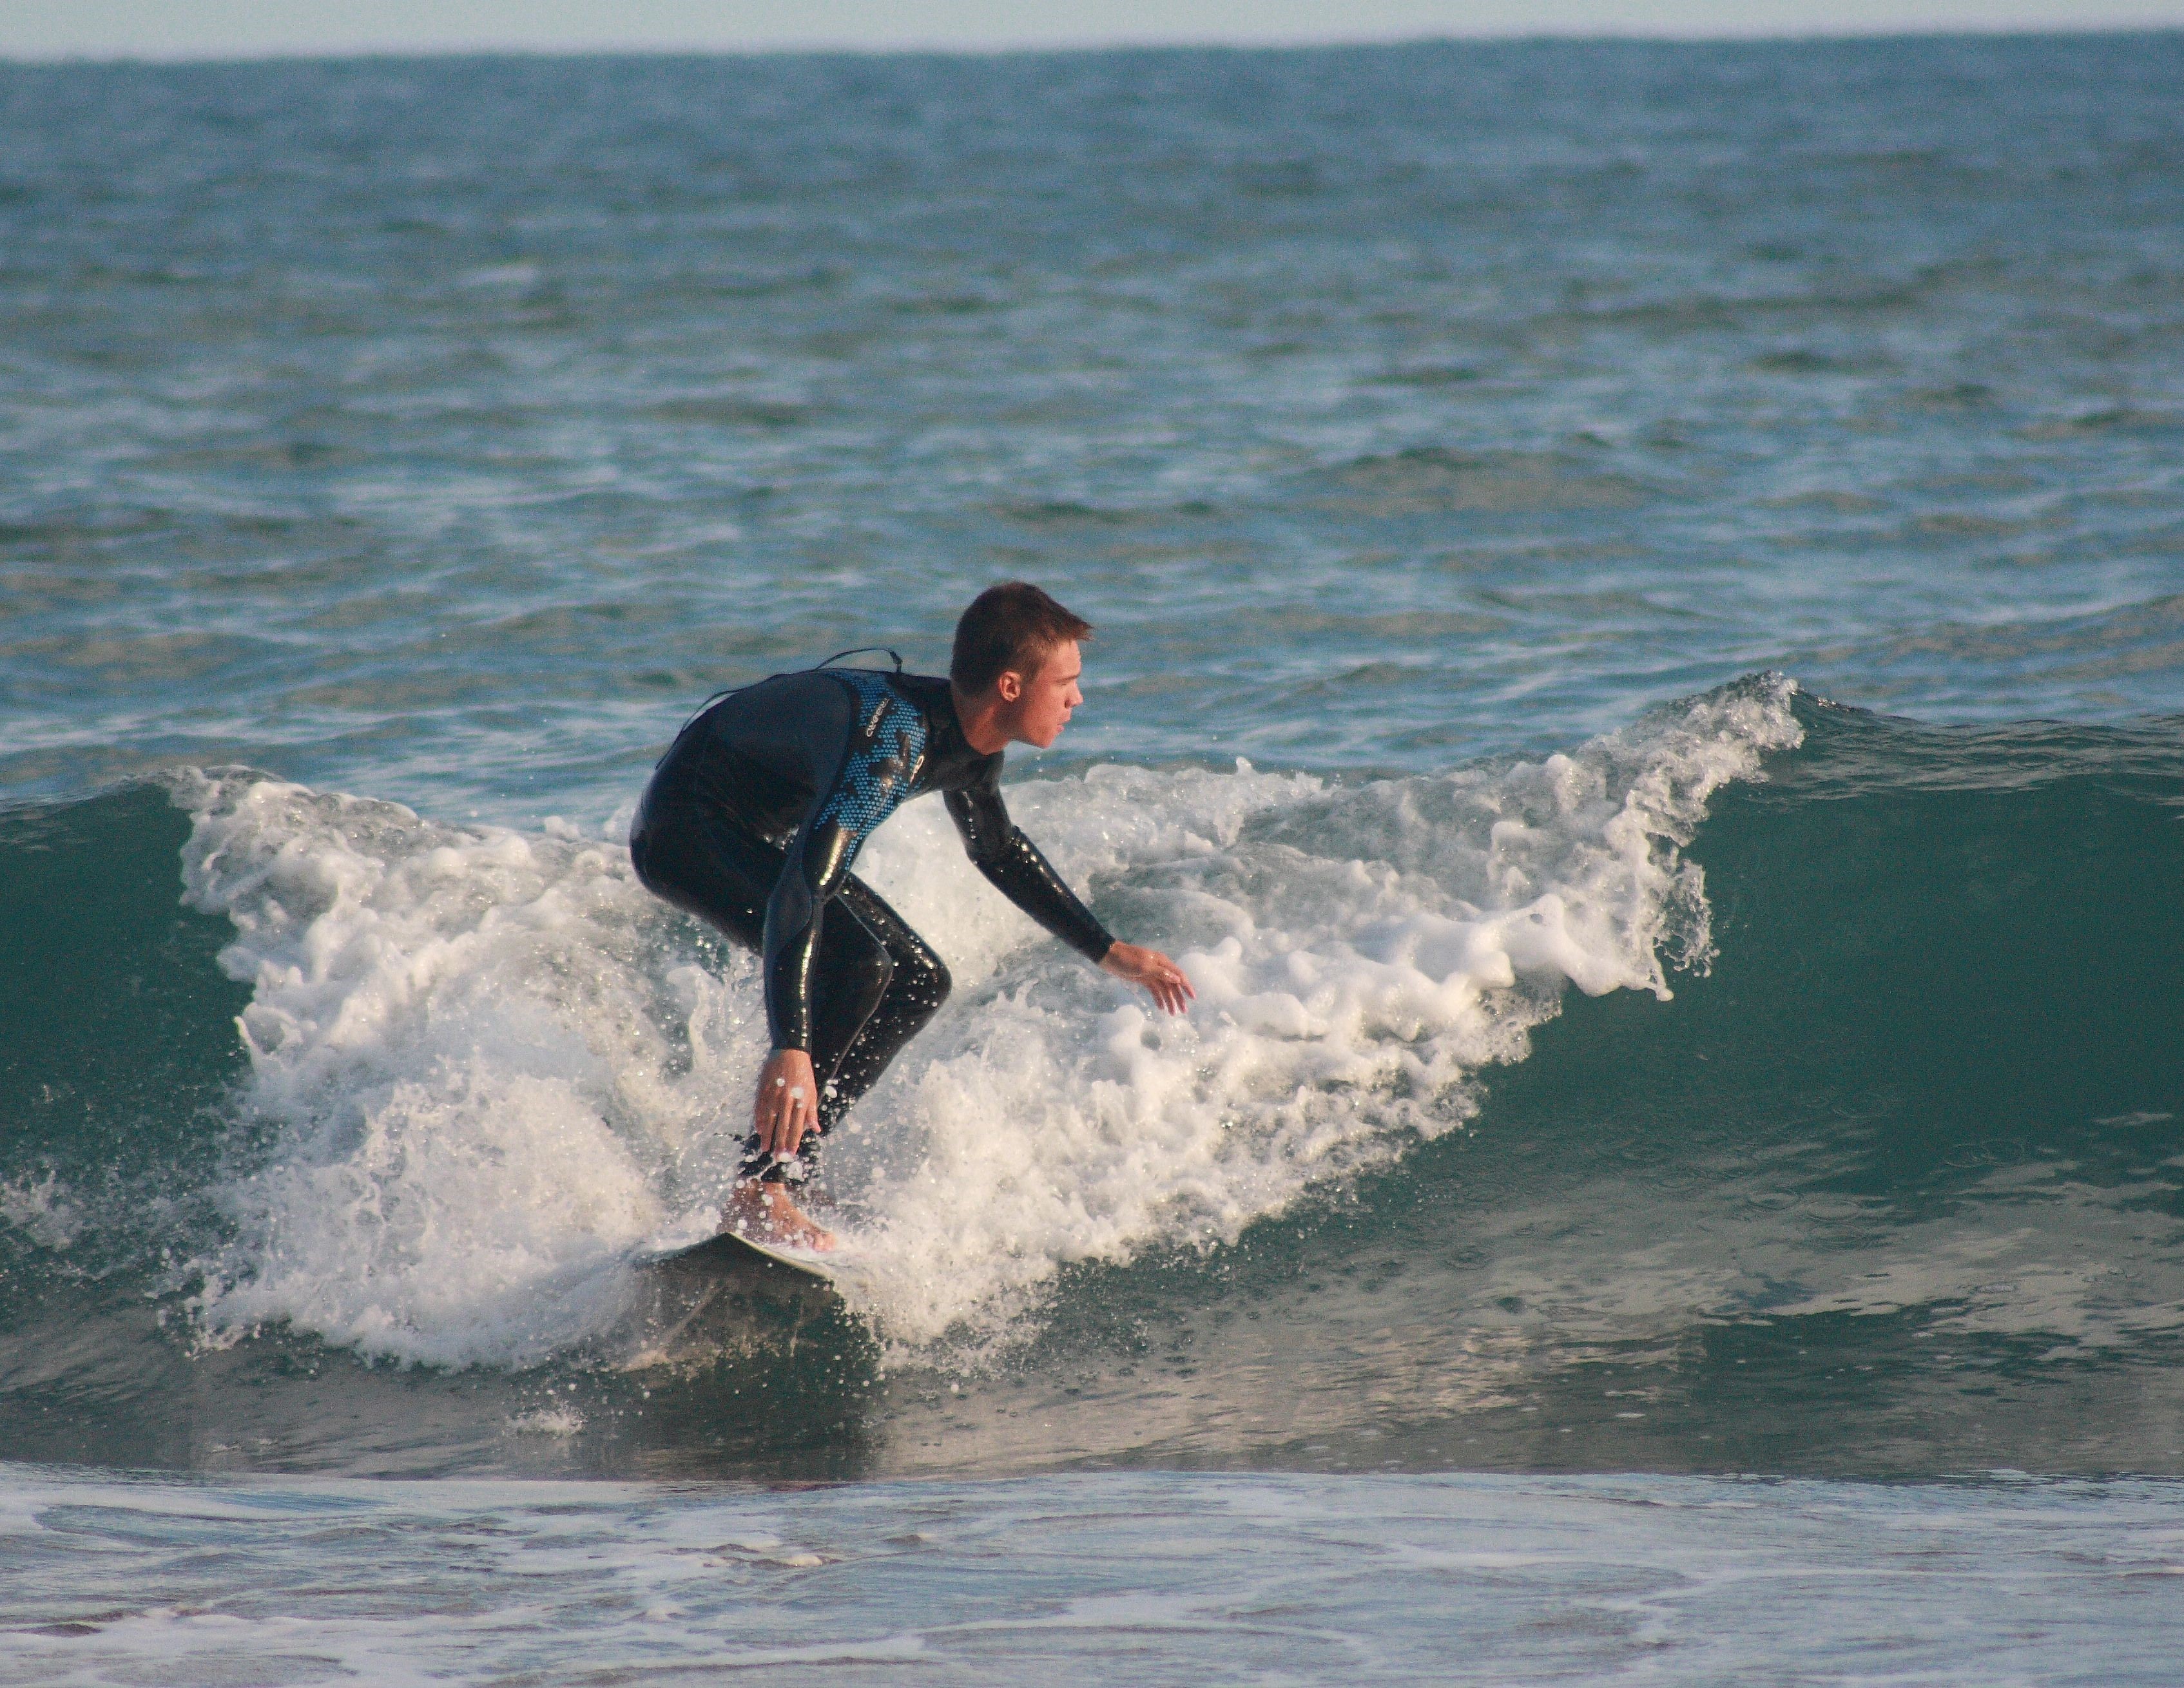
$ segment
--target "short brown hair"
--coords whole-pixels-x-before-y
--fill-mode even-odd
[[[1003,672],[1012,669],[1028,678],[1050,650],[1062,643],[1085,638],[1095,631],[1091,624],[1067,609],[1038,586],[1022,582],[1006,582],[988,588],[976,597],[959,620],[955,636],[950,672],[951,682],[966,695],[977,695],[993,685]]]

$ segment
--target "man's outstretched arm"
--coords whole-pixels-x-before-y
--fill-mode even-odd
[[[1111,974],[1146,989],[1161,1007],[1171,1013],[1182,1013],[1195,994],[1181,969],[1161,952],[1114,939],[1008,816],[996,783],[983,783],[944,794],[944,801],[974,864],[992,883],[1038,923]]]

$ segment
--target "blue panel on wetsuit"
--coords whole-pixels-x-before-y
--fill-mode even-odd
[[[860,737],[866,741],[853,749],[838,785],[816,817],[815,824],[837,823],[861,842],[908,795],[925,755],[928,729],[923,712],[900,699],[883,676],[853,671],[832,671],[833,676],[847,684],[860,697]]]

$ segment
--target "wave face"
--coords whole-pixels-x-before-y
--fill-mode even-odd
[[[1935,730],[1831,707],[1760,677],[1672,707],[1562,755],[1386,780],[1118,766],[1013,789],[1017,813],[1117,928],[1170,948],[1201,986],[1189,1022],[1162,1022],[1056,953],[971,872],[938,812],[908,811],[875,841],[866,871],[950,959],[957,994],[828,1153],[834,1195],[869,1263],[841,1311],[671,1306],[632,1255],[704,1231],[720,1197],[764,1029],[750,962],[644,894],[611,837],[444,825],[393,805],[220,769],[0,819],[12,989],[0,1220],[0,1414],[25,1454],[149,1462],[794,1470],[994,1469],[1099,1460],[1358,1466],[2182,1468],[2169,1364],[2184,1312],[2176,1247],[2184,1139],[2184,1014],[2172,984],[2184,844],[2184,725]]]

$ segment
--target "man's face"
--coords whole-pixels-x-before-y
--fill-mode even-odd
[[[1001,682],[1005,699],[1013,680],[1020,684],[1020,694],[1012,701],[1012,738],[1042,749],[1051,746],[1084,699],[1078,685],[1083,671],[1078,643],[1070,640],[1050,649],[1033,674],[1020,678],[1012,672],[1003,676]]]

